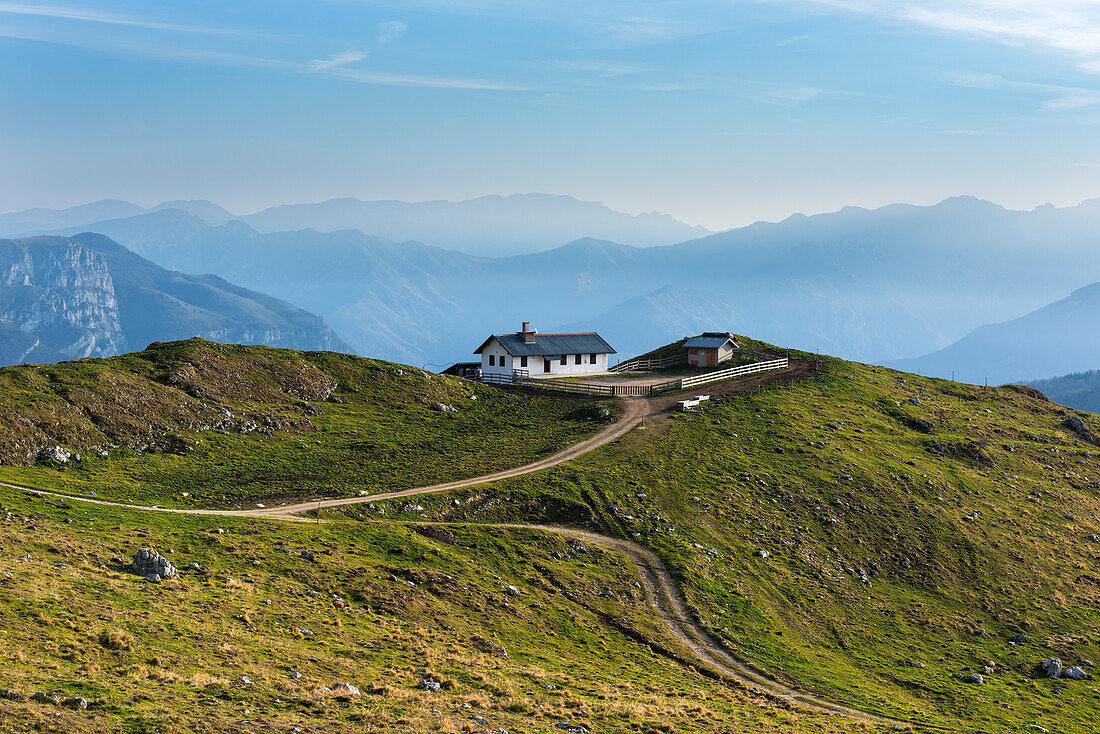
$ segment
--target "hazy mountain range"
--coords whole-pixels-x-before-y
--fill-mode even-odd
[[[236,215],[209,201],[201,200],[164,202],[148,210],[127,202],[110,199],[62,210],[34,209],[0,216],[0,236],[25,236],[172,209],[183,211],[216,226],[238,219],[261,233],[310,229],[322,232],[353,229],[396,241],[415,240],[431,245],[481,255],[507,255],[544,250],[578,238],[595,237],[642,246],[669,244],[710,233],[706,228],[684,224],[665,214],[650,213],[634,216],[612,210],[601,203],[583,201],[567,196],[534,193],[483,197],[456,202],[440,200],[413,203],[398,201],[364,201],[353,198],[340,198],[318,203],[279,205],[248,215]]]
[[[770,341],[870,362],[882,362],[977,382],[1039,378],[1100,365],[1100,350],[1059,351],[1084,325],[1055,309],[1054,322],[1068,324],[1061,331],[1046,323],[1042,349],[1011,351],[1009,343],[1028,344],[1028,335],[991,337],[992,342],[970,350],[974,329],[1020,318],[1100,279],[1100,199],[1069,207],[1014,211],[967,196],[928,206],[894,205],[872,210],[849,207],[832,213],[757,224],[672,245],[640,247],[587,237],[540,252],[501,257],[480,256],[410,240],[401,242],[354,228],[325,232],[310,228],[268,233],[205,202],[180,202],[131,215],[55,228],[57,234],[99,231],[168,269],[211,273],[319,314],[359,353],[432,366],[466,358],[488,333],[514,330],[525,319],[543,331],[597,329],[626,357],[695,331],[725,329],[746,332]],[[506,220],[519,226],[534,197],[493,197],[493,206],[514,207]],[[254,220],[275,227],[299,220],[281,218],[322,205],[270,209]],[[118,209],[120,202],[101,202],[81,214]],[[0,216],[0,222],[28,223],[30,213]]]
[[[1100,341],[1096,337],[1100,321],[1100,282],[1075,291],[1069,296],[1016,319],[980,327],[948,347],[923,357],[894,362],[890,365],[906,371],[941,377],[951,377],[964,382],[998,384],[1036,380],[1062,373],[1086,371],[1100,365]]]
[[[198,336],[222,342],[254,343],[310,349],[345,350],[349,349],[320,318],[286,302],[232,284],[214,275],[188,275],[159,267],[100,234],[85,234],[72,237],[38,237],[0,242],[0,362],[51,361],[72,357],[107,356],[145,347],[149,342]]]

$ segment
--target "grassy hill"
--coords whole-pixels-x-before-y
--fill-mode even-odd
[[[318,496],[341,496],[408,488],[525,464],[597,430],[596,403],[508,393],[498,389],[390,363],[327,352],[299,352],[256,346],[222,345],[195,339],[151,345],[146,351],[105,359],[90,359],[45,366],[0,368],[0,478],[26,485],[166,507],[244,506]],[[35,460],[39,449],[58,444],[80,457],[65,464]]]
[[[0,699],[0,723],[62,730],[193,731],[550,731],[564,719],[602,732],[817,731],[875,730],[876,726],[813,714],[713,678],[669,652],[679,648],[637,589],[634,568],[610,550],[533,529],[493,527],[492,523],[568,522],[639,542],[664,557],[699,620],[743,658],[788,685],[876,713],[972,732],[1017,732],[1032,724],[1054,731],[1089,731],[1100,712],[1095,682],[1041,678],[1038,662],[1053,655],[1091,672],[1100,635],[1100,465],[1100,417],[1060,407],[1025,386],[987,389],[828,359],[826,371],[799,383],[719,396],[695,414],[657,416],[614,444],[544,472],[466,489],[325,511],[322,524],[175,516],[31,496],[0,488],[6,519],[0,562],[0,597],[9,644],[0,653],[0,688],[85,696],[92,707],[52,718],[53,706]],[[387,364],[328,355],[218,347],[256,371],[313,368],[338,377],[340,403],[310,402],[325,410],[310,433],[334,456],[354,456],[354,430],[371,425],[365,393],[397,402],[403,431],[427,432],[442,447],[456,442],[436,421],[455,419],[416,400],[478,393],[478,411],[497,407],[499,420],[536,427],[538,414],[557,414],[559,423],[534,442],[512,437],[527,454],[592,429],[577,413],[590,404],[524,398]],[[203,501],[229,503],[236,492],[280,481],[275,472],[238,488],[218,457],[236,450],[237,472],[266,461],[289,470],[299,458],[296,428],[266,436],[217,434],[219,450],[108,456],[94,468],[3,467],[0,477],[97,492],[160,492],[157,482],[210,470],[221,488]],[[146,585],[113,562],[143,546],[164,550],[183,571],[179,582]],[[245,405],[289,405],[246,386],[291,383],[243,377],[212,384],[208,403],[242,414]],[[207,346],[181,342],[112,362],[163,387],[181,352]],[[340,487],[356,474],[332,460],[317,462],[304,486]],[[413,478],[444,472],[432,457],[419,464],[400,453],[386,459]],[[509,440],[480,421],[469,425],[465,445]],[[364,692],[343,702],[321,688],[345,680]],[[471,449],[454,474],[500,459]],[[425,677],[444,684],[438,694],[416,690]],[[955,676],[981,674],[980,685]]]
[[[528,493],[551,494],[592,512],[593,524],[658,550],[671,565],[700,618],[711,631],[779,680],[882,714],[975,731],[1017,731],[1025,723],[1087,731],[1100,708],[1092,683],[1041,679],[1037,663],[1053,655],[1090,670],[1100,632],[1100,583],[1094,577],[1100,531],[1100,447],[1066,425],[1073,416],[1100,433],[1100,418],[1054,405],[1027,387],[986,389],[834,360],[828,374],[792,387],[726,396],[696,414],[677,416],[608,449],[546,473],[420,501],[425,517],[443,520],[477,520],[464,507],[488,505],[493,494],[514,501]],[[981,673],[982,685],[965,684],[953,676]]]

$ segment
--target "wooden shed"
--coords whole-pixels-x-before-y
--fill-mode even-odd
[[[732,334],[709,332],[687,339],[683,346],[687,353],[687,361],[690,366],[699,367],[714,367],[731,358],[734,352],[739,346]]]

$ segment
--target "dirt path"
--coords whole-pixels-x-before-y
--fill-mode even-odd
[[[433,485],[365,496],[317,501],[239,512],[256,517],[281,517],[323,508],[329,508],[403,497],[447,491],[520,476],[555,466],[588,453],[621,437],[636,427],[647,417],[651,415],[651,405],[646,399],[616,399],[616,405],[620,411],[617,420],[608,427],[587,439],[572,445],[548,457],[523,466],[477,477]]]
[[[515,524],[464,523],[475,526],[542,530],[613,548],[620,552],[635,566],[647,600],[675,638],[704,666],[724,677],[738,681],[765,695],[813,710],[872,724],[899,727],[942,728],[878,716],[793,689],[775,681],[728,653],[722,644],[692,619],[681,592],[668,568],[656,553],[634,542],[569,527]],[[67,500],[139,510],[182,514],[256,518],[302,522],[310,520],[301,513],[320,509],[451,490],[519,476],[552,467],[588,453],[625,435],[646,419],[666,417],[681,396],[666,396],[652,399],[618,399],[620,414],[615,423],[591,437],[531,464],[482,476],[434,485],[360,497],[329,499],[270,508],[256,508],[244,510],[187,509],[150,507],[61,494],[3,482],[0,486]],[[755,379],[740,380],[708,386],[712,395],[720,395],[772,384],[796,381],[812,374],[809,363],[793,363],[790,369],[779,372],[750,376]],[[441,525],[461,523],[414,522],[394,522],[409,525]]]
[[[156,506],[145,506],[62,494],[0,481],[1,486],[41,495],[102,505],[149,511],[196,515],[254,517],[298,521],[306,520],[301,513],[329,508],[452,490],[520,476],[555,466],[588,453],[623,436],[652,414],[649,402],[643,399],[619,399],[615,401],[620,411],[618,419],[600,432],[545,458],[529,464],[485,475],[433,485],[355,497],[316,500],[308,502],[265,508],[252,508],[240,510],[215,509],[167,508]]]
[[[628,540],[609,537],[574,528],[551,526],[515,526],[535,528],[568,536],[617,549],[628,558],[636,568],[647,600],[675,638],[685,647],[706,667],[773,698],[806,708],[869,723],[897,727],[913,727],[944,730],[943,728],[879,716],[796,690],[775,681],[727,652],[722,643],[692,619],[683,596],[670,571],[661,558],[651,550]]]

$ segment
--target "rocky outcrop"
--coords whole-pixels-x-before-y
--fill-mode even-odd
[[[154,582],[176,577],[177,572],[174,566],[164,557],[154,550],[142,548],[133,557],[130,569],[133,573],[144,577],[147,581]]]

